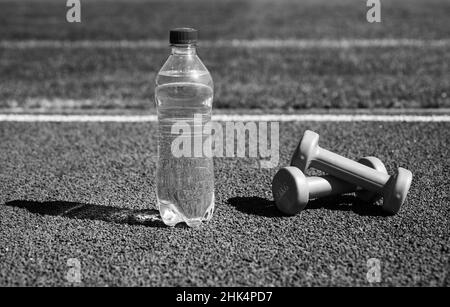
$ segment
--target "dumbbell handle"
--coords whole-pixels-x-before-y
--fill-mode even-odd
[[[326,175],[319,177],[307,177],[306,181],[308,186],[309,194],[309,199],[314,199],[333,195],[344,194],[354,192],[358,189],[356,186],[341,180],[337,178],[330,175]]]
[[[317,146],[317,149],[314,157],[311,162],[311,167],[316,167],[327,173],[337,177],[345,181],[349,181],[353,182],[357,185],[371,191],[378,191],[382,190],[389,179],[390,176],[354,161]]]

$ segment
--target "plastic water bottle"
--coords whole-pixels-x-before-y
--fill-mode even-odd
[[[158,139],[157,190],[157,196],[159,209],[162,219],[166,225],[173,226],[180,222],[184,222],[189,226],[194,227],[211,218],[214,210],[214,179],[213,160],[210,154],[206,154],[203,149],[198,147],[210,136],[204,133],[202,127],[211,120],[211,115],[213,95],[213,82],[210,74],[196,53],[197,30],[189,28],[179,28],[170,31],[171,54],[159,72],[156,81],[155,98],[158,115],[159,128]],[[182,133],[172,127],[179,124],[190,129],[190,134]],[[183,154],[173,151],[180,149],[173,142],[180,142],[180,137],[184,145],[191,148],[182,148]]]

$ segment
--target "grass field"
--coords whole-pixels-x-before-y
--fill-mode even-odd
[[[294,37],[311,38],[416,38],[427,39],[448,38],[450,25],[447,13],[450,9],[450,4],[444,0],[395,0],[382,2],[382,24],[369,24],[366,20],[366,1],[352,0],[339,0],[330,2],[325,0],[283,0],[279,1],[259,0],[223,0],[219,1],[197,0],[168,0],[130,0],[108,0],[82,1],[82,23],[77,25],[68,24],[65,19],[66,12],[65,1],[51,0],[36,1],[28,0],[1,0],[0,5],[0,39],[124,39],[131,40],[151,38],[166,39],[168,29],[182,25],[187,25],[200,29],[202,39],[237,38],[255,39],[260,37],[285,39]]]
[[[204,48],[199,51],[215,81],[215,108],[294,109],[321,108],[411,108],[450,107],[450,53],[447,48],[375,48],[329,49],[284,50],[276,49],[251,50],[243,48]],[[167,48],[147,49],[128,49],[118,48],[105,50],[101,48],[59,49],[38,48],[34,49],[5,49],[2,53],[0,84],[0,108],[14,107],[39,108],[41,104],[30,98],[52,98],[80,100],[69,108],[133,109],[148,110],[154,107],[152,100],[155,76],[168,54]],[[83,100],[93,100],[87,104]]]
[[[368,258],[381,260],[381,286],[449,286],[450,231],[449,226],[449,152],[450,124],[448,120],[432,121],[435,115],[450,115],[450,35],[449,2],[444,0],[382,1],[382,24],[368,24],[365,18],[365,1],[347,0],[332,1],[204,0],[182,1],[106,0],[82,1],[82,24],[65,23],[65,1],[0,0],[0,115],[35,113],[117,115],[154,113],[153,97],[154,77],[170,51],[165,45],[168,29],[182,24],[200,29],[199,53],[215,80],[214,111],[218,114],[238,115],[247,114],[369,114],[399,115],[400,119],[385,122],[356,118],[349,122],[290,121],[280,123],[280,164],[274,169],[260,169],[256,159],[215,158],[216,211],[211,222],[197,229],[165,227],[158,216],[155,196],[156,122],[29,122],[0,120],[0,286],[29,285],[75,285],[67,281],[68,259],[75,258],[81,261],[82,285],[117,286],[129,285],[178,286],[251,286],[370,285],[366,278]],[[408,200],[397,216],[385,217],[379,207],[365,205],[351,195],[312,201],[301,214],[291,217],[281,215],[274,206],[270,183],[278,168],[287,164],[305,128],[321,133],[321,145],[350,158],[373,155],[382,159],[390,173],[400,166],[410,169],[414,177]],[[230,44],[234,38],[249,43],[256,40],[308,42],[312,45],[248,47]],[[318,42],[371,41],[373,46],[328,46]],[[428,115],[423,122],[402,122],[401,114]],[[421,43],[405,46],[400,43],[404,39],[414,39]],[[390,38],[395,44],[386,47],[376,42]],[[101,46],[101,42],[109,42],[111,47]]]
[[[33,40],[77,41],[116,40],[167,40],[168,29],[181,25],[190,25],[199,28],[201,39],[212,41],[227,39],[371,39],[448,39],[450,32],[450,23],[446,12],[450,5],[447,1],[390,1],[382,6],[383,21],[379,24],[369,24],[365,18],[366,7],[363,1],[339,0],[330,4],[326,1],[282,1],[274,3],[262,0],[230,1],[90,1],[82,4],[82,24],[70,24],[65,21],[66,7],[58,1],[0,1],[0,41]],[[321,108],[431,108],[450,107],[450,89],[449,46],[435,47],[425,45],[421,47],[312,48],[236,48],[219,45],[201,48],[201,42],[199,52],[213,75],[216,87],[215,108],[296,109]],[[68,108],[101,109],[129,109],[148,110],[152,108],[153,82],[156,73],[168,56],[168,47],[146,48],[88,48],[37,48],[25,49],[0,47],[0,108],[40,108],[46,100],[49,109],[62,107],[47,101],[54,99],[72,100]]]

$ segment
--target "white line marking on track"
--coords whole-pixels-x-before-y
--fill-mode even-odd
[[[370,47],[450,47],[450,39],[425,40],[421,39],[402,39],[397,39],[275,39],[241,40],[237,39],[227,40],[218,40],[214,41],[208,40],[201,41],[200,46],[205,47],[217,47],[254,48],[295,48],[299,49],[318,48],[342,48],[361,47],[365,48]],[[128,48],[132,49],[141,48],[167,48],[168,42],[164,40],[138,40],[134,41],[124,40],[84,40],[76,41],[54,40],[28,40],[16,41],[4,40],[0,42],[0,48],[17,49],[48,48]]]
[[[218,114],[213,116],[212,121],[254,121],[279,122],[299,122],[303,121],[322,122],[450,122],[450,115],[382,115],[360,114],[298,114],[294,115],[290,114],[244,115]],[[49,115],[39,114],[0,114],[0,122],[59,122],[63,123],[72,122],[95,122],[102,123],[104,122],[123,123],[157,122],[157,115],[57,115],[53,114]]]

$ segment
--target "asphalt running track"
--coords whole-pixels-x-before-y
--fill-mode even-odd
[[[257,159],[215,159],[216,189],[216,210],[212,221],[198,229],[164,227],[156,213],[154,182],[156,143],[156,123],[78,122],[61,123],[39,122],[0,122],[0,285],[67,285],[68,259],[75,258],[81,262],[82,285],[234,286],[369,285],[366,279],[368,258],[378,258],[381,263],[381,285],[449,285],[449,156],[450,122],[350,122],[280,122],[280,166],[287,164],[291,154],[304,130],[308,128],[321,133],[321,145],[350,158],[374,154],[385,162],[389,172],[402,165],[413,171],[414,178],[407,202],[396,217],[384,217],[378,207],[361,204],[351,195],[310,202],[306,211],[294,217],[286,217],[279,214],[272,201],[270,182],[277,168],[268,170],[257,168]]]

